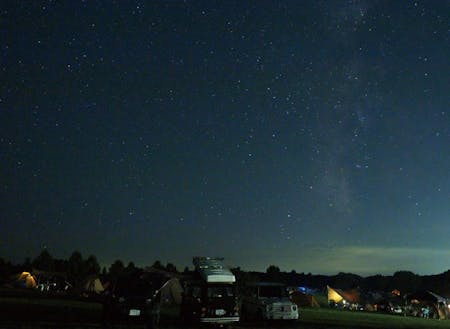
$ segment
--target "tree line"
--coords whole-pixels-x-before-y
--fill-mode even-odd
[[[293,287],[306,287],[318,289],[323,289],[328,285],[335,288],[346,289],[358,288],[367,291],[390,291],[397,289],[404,293],[409,293],[427,289],[450,297],[450,270],[439,274],[421,276],[409,271],[398,271],[391,275],[375,275],[364,277],[350,273],[339,273],[335,275],[314,275],[310,273],[298,273],[294,270],[284,273],[277,265],[269,265],[265,272],[245,271],[238,267],[231,269],[237,278],[239,284],[250,281],[264,281],[281,282]],[[85,259],[79,251],[74,251],[68,259],[58,259],[53,257],[46,248],[35,258],[28,258],[21,264],[14,264],[0,257],[0,283],[10,280],[12,276],[24,271],[40,271],[63,274],[70,283],[75,284],[82,282],[89,275],[100,275],[107,280],[113,279],[123,274],[131,273],[141,269],[132,262],[126,264],[121,260],[116,260],[108,267],[101,268],[96,256],[90,255]],[[163,264],[157,259],[151,266],[153,269],[171,272],[179,273],[177,267],[171,263]],[[189,272],[189,268],[185,267],[183,273]]]
[[[386,292],[390,292],[396,290],[400,291],[402,295],[422,291],[432,291],[441,295],[450,297],[450,269],[440,274],[430,275],[419,275],[412,272],[403,270],[397,271],[391,275],[383,275],[379,274],[363,277],[356,274],[341,272],[335,275],[316,275],[309,273],[298,273],[294,270],[287,272],[280,271],[278,267],[274,265],[270,265],[265,272],[246,272],[237,268],[232,270],[240,281],[266,281],[281,282],[292,287],[301,287],[312,288],[321,291],[325,291],[327,286],[347,290],[357,289],[368,292],[375,292],[379,291]]]
[[[0,281],[8,281],[13,276],[24,271],[31,272],[43,272],[64,275],[69,282],[76,284],[82,281],[87,277],[93,275],[100,275],[106,278],[113,279],[121,275],[139,270],[141,269],[132,262],[130,262],[126,265],[122,260],[116,260],[108,267],[101,267],[95,255],[90,255],[86,258],[78,251],[74,251],[68,259],[62,259],[54,258],[47,249],[43,249],[35,259],[26,258],[22,264],[14,264],[0,257]],[[150,266],[154,269],[177,273],[178,271],[175,265],[171,263],[164,265],[158,259]]]

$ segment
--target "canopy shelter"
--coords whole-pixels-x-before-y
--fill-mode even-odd
[[[429,291],[422,291],[407,295],[407,299],[412,302],[415,303],[437,303],[442,302],[440,303],[445,303],[447,302],[446,298],[443,297],[433,292]]]

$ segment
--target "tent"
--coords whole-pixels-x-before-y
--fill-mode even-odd
[[[37,284],[36,285],[36,281],[35,277],[28,272],[22,272],[22,273],[18,275],[18,277],[17,282],[19,286],[27,288],[35,288]]]
[[[173,278],[169,280],[159,289],[161,294],[161,302],[165,304],[171,304],[180,305],[182,301],[182,296],[183,288],[180,282],[177,278]]]
[[[360,293],[359,291],[355,289],[347,291],[344,291],[340,289],[332,288],[329,286],[327,286],[328,303],[340,304],[341,303],[345,304],[349,303],[352,304],[356,304],[360,302]]]
[[[99,294],[103,293],[105,289],[98,276],[91,276],[87,278],[83,284],[83,291],[84,293],[95,294]]]
[[[302,307],[320,307],[319,303],[317,301],[314,297],[313,295],[303,293],[299,291],[295,291],[290,294],[291,301],[292,300],[297,306]]]
[[[450,317],[449,310],[449,304],[447,299],[433,292],[429,291],[422,291],[407,295],[407,299],[413,309],[416,309],[426,307],[430,307],[434,318],[444,319],[448,319]]]

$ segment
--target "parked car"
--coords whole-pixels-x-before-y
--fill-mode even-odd
[[[280,283],[264,282],[257,282],[253,283],[249,283],[243,288],[242,305],[242,315],[248,319],[275,320],[289,320],[293,321],[298,320],[299,316],[298,308],[296,304],[292,302],[288,296],[285,285]]]
[[[117,279],[114,283],[111,290],[106,295],[104,301],[103,324],[105,328],[110,328],[113,323],[136,323],[145,324],[147,329],[153,329],[158,328],[160,311],[160,297],[159,288],[165,283],[165,277],[159,274],[150,272],[140,271],[135,273],[122,276]]]
[[[391,312],[395,314],[403,314],[403,310],[401,306],[397,305],[392,307],[391,308]]]

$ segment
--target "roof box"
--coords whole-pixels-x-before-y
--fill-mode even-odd
[[[223,258],[201,257],[193,257],[193,263],[195,268],[206,282],[211,283],[232,283],[236,282],[235,276],[233,274],[223,263]]]

